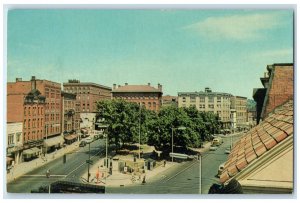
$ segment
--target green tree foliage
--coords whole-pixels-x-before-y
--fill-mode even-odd
[[[199,112],[195,107],[183,108],[178,108],[174,106],[164,107],[157,113],[146,109],[135,103],[130,103],[123,100],[114,100],[101,101],[97,103],[97,118],[105,118],[105,122],[110,126],[108,128],[109,142],[115,144],[117,150],[127,143],[138,143],[141,139],[141,144],[147,143],[147,144],[152,145],[161,150],[171,150],[172,138],[172,128],[173,130],[173,142],[174,146],[186,147],[199,147],[203,141],[211,139],[211,135],[218,132],[220,128],[220,124],[217,115],[211,113]]]

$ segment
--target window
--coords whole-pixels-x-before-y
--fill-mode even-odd
[[[204,103],[205,101],[205,97],[200,97],[200,102]]]
[[[182,98],[184,103],[185,101],[186,103],[186,98],[185,97]]]
[[[214,97],[210,96],[208,98],[209,101],[207,101],[211,103],[214,102]]]
[[[12,133],[13,134],[8,134],[8,145],[13,144],[14,144],[14,134]]]
[[[191,95],[190,97],[190,101],[191,103],[195,103],[196,101],[196,96],[195,95]]]
[[[200,104],[199,107],[201,109],[205,109],[205,104]]]
[[[156,108],[156,102],[153,102],[153,107]]]
[[[148,107],[151,108],[151,102],[148,102]]]
[[[213,109],[214,107],[214,105],[213,104],[209,104],[208,107]]]

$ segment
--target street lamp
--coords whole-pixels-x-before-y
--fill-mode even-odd
[[[172,127],[172,155],[174,150],[173,149],[173,131],[178,130],[184,130],[187,128],[182,126],[176,128]],[[172,163],[173,161],[173,155],[172,157]]]

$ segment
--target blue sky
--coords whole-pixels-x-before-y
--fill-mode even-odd
[[[293,10],[287,10],[49,10],[12,10],[8,12],[7,71],[7,81],[14,81],[16,77],[21,77],[25,80],[29,80],[33,74],[40,79],[46,79],[62,83],[70,79],[78,79],[83,82],[93,82],[112,87],[114,83],[122,85],[126,82],[130,84],[145,84],[149,82],[153,85],[162,84],[164,94],[177,95],[177,92],[188,91],[200,91],[207,87],[211,87],[213,91],[232,93],[232,94],[252,98],[252,92],[254,87],[261,87],[260,78],[266,70],[268,63],[293,63]]]

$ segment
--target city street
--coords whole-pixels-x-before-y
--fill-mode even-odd
[[[76,182],[81,182],[81,178],[80,175],[84,173],[87,169],[86,161],[88,157],[89,146],[87,144],[84,148],[80,148],[75,152],[67,155],[66,162],[64,165],[63,160],[63,156],[50,162],[41,167],[34,170],[7,184],[7,192],[12,193],[29,193],[33,189],[37,189],[41,186],[50,185],[48,184],[60,180],[66,180]],[[101,158],[105,156],[105,141],[101,139],[91,143],[91,160],[96,161]],[[50,169],[51,178],[46,178],[46,172],[49,168]],[[82,178],[87,178],[86,176]]]
[[[109,187],[106,189],[106,193],[111,194],[200,194],[200,178],[199,161],[188,161],[182,163],[179,167],[173,168],[156,176],[156,177],[150,180],[149,179],[145,185],[119,186],[121,187]],[[232,136],[232,141],[230,136],[225,137],[223,138],[224,142],[216,151],[208,151],[202,155],[202,171],[201,190],[202,194],[207,194],[210,187],[213,183],[218,183],[218,178],[216,177],[219,165],[227,160],[228,154],[224,153],[226,148],[230,146],[231,140],[233,143],[240,137],[241,133],[236,135]]]
[[[218,179],[216,176],[218,168],[221,163],[225,162],[227,158],[227,154],[224,153],[226,148],[230,146],[232,140],[233,144],[239,137],[239,135],[235,135],[231,137],[223,137],[224,143],[215,151],[208,151],[202,154],[202,168],[201,173],[202,179],[200,188],[200,172],[199,168],[200,164],[198,160],[182,162],[179,166],[173,167],[150,179],[146,179],[146,185],[134,184],[129,186],[109,187],[105,190],[107,194],[199,194],[201,189],[202,194],[207,194],[210,187],[213,183],[218,183]],[[67,161],[64,165],[62,157],[50,162],[45,165],[26,174],[12,182],[7,184],[7,191],[10,193],[27,193],[34,189],[38,189],[38,187],[47,185],[58,180],[66,180],[74,182],[81,182],[82,178],[86,179],[87,177],[81,177],[82,174],[87,171],[87,166],[86,161],[88,158],[88,144],[84,147],[75,152],[67,155]],[[96,161],[105,156],[105,144],[104,140],[97,140],[91,144],[91,160]],[[45,173],[49,168],[51,172],[51,177],[47,179]]]

